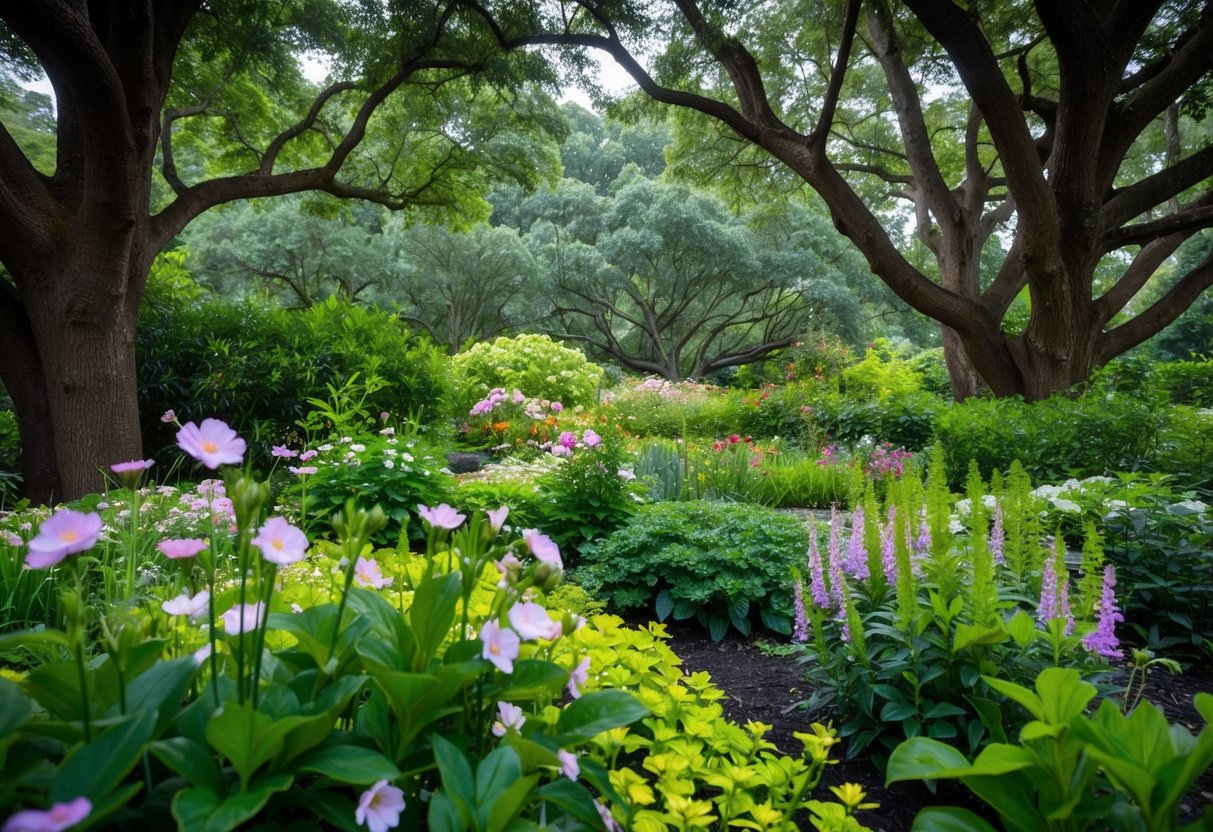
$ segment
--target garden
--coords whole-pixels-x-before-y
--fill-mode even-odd
[[[189,832],[692,832],[1209,832],[1213,824],[1213,23],[1209,2],[1060,3],[809,0],[756,4],[611,0],[156,0],[44,0],[0,6],[0,832],[161,829]]]
[[[12,828],[121,828],[140,822],[187,829],[286,828],[903,829],[1185,828],[1209,814],[1213,680],[1207,669],[1213,637],[1213,518],[1205,501],[1213,475],[1209,428],[1213,364],[1113,364],[1085,394],[1028,405],[1011,401],[950,403],[930,388],[932,356],[876,341],[856,360],[839,342],[802,343],[734,387],[625,377],[610,385],[601,366],[545,335],[498,337],[448,359],[380,312],[351,309],[361,325],[294,355],[237,347],[251,364],[198,366],[187,337],[147,349],[141,391],[152,457],[107,465],[107,489],[56,508],[18,501],[2,513],[3,799]],[[290,392],[258,389],[306,355],[332,370]],[[254,338],[285,342],[272,327],[299,325],[266,309]],[[164,314],[192,314],[184,303],[144,317],[160,333]],[[215,400],[220,380],[239,408]],[[205,319],[222,327],[215,300]]]

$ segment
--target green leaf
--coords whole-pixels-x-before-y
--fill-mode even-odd
[[[1040,697],[1027,689],[1015,683],[988,676],[981,676],[985,681],[995,690],[1020,704],[1038,719],[1042,719],[1044,715],[1044,705]]]
[[[0,677],[0,742],[2,742],[14,733],[32,714],[33,710],[30,698],[22,691],[20,687],[10,680]]]
[[[95,803],[99,803],[120,784],[138,762],[153,734],[157,719],[156,711],[143,711],[134,714],[110,728],[92,742],[78,747],[64,762],[57,773],[50,790],[51,803],[64,802],[84,795]]]
[[[894,722],[902,720],[915,715],[917,712],[917,708],[914,703],[908,702],[889,702],[881,709],[881,719],[887,722]]]
[[[956,625],[953,650],[957,652],[971,646],[993,645],[1004,641],[1009,637],[1007,631],[1000,625],[983,627],[964,623]]]
[[[466,832],[468,826],[452,798],[446,792],[438,791],[433,794],[430,803],[427,818],[428,826],[431,832]]]
[[[996,828],[969,810],[957,807],[927,807],[919,812],[912,825],[911,832],[997,832]]]
[[[964,755],[952,747],[933,739],[922,737],[916,737],[903,742],[896,747],[890,756],[886,771],[886,784],[908,780],[946,778],[953,779],[968,770],[970,766]]]
[[[655,599],[655,611],[658,621],[665,621],[674,610],[674,600],[669,590],[661,590],[657,595]]]
[[[588,693],[570,703],[562,712],[556,728],[562,736],[579,740],[589,740],[604,731],[629,725],[648,715],[650,710],[629,693],[616,690],[602,690]]]
[[[477,805],[476,798],[476,784],[473,770],[466,756],[452,743],[440,736],[435,735],[432,742],[435,760],[446,792],[454,802],[459,814],[465,817],[465,822],[470,821]]]
[[[497,795],[522,776],[521,761],[516,751],[508,746],[501,746],[486,756],[477,767],[475,779],[475,805],[482,806],[493,801]]]
[[[729,619],[725,617],[713,614],[708,617],[708,627],[711,638],[714,642],[718,642],[723,639],[729,628]]]
[[[183,736],[179,736],[154,742],[149,745],[150,752],[173,772],[194,785],[218,792],[223,789],[223,780],[216,760],[209,748]]]
[[[601,819],[593,799],[585,787],[574,781],[561,777],[541,787],[537,792],[540,798],[559,807],[572,817],[591,828],[600,828]]]
[[[448,634],[455,615],[456,607],[462,593],[461,576],[457,573],[432,578],[423,582],[417,587],[409,613],[409,621],[418,646],[413,658],[413,671],[424,670]]]
[[[82,702],[77,662],[70,660],[46,663],[32,670],[25,680],[24,686],[29,695],[34,699],[54,717],[69,722],[80,721],[83,715],[81,709]]]
[[[193,832],[229,832],[257,815],[274,793],[288,790],[293,782],[292,776],[281,774],[273,777],[259,779],[243,794],[232,796],[222,796],[209,789],[198,787],[184,789],[175,796],[172,803],[172,814],[179,824],[179,828]]]
[[[346,744],[339,744],[313,749],[295,762],[294,769],[298,772],[308,772],[320,774],[338,782],[356,785],[370,785],[382,779],[395,780],[400,777],[400,772],[390,760],[380,753],[363,747]]]
[[[177,715],[185,691],[199,667],[191,655],[171,661],[159,662],[128,684],[126,697],[128,714],[143,711],[158,711],[159,717],[153,734],[159,736]],[[117,714],[117,707],[111,709],[112,714]]]
[[[514,673],[508,677],[507,685],[497,698],[501,700],[512,701],[529,700],[545,692],[552,693],[558,692],[568,680],[569,672],[555,663],[545,660],[525,659],[514,662]]]
[[[242,705],[229,701],[214,713],[206,730],[206,738],[209,745],[229,760],[240,777],[242,790],[246,789],[253,774],[282,750],[286,734],[309,717],[298,716],[275,720],[268,715],[254,710],[250,701]]]

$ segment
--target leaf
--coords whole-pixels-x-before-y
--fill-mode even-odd
[[[310,718],[298,716],[275,720],[268,715],[254,710],[250,701],[242,705],[229,701],[214,713],[206,730],[206,738],[209,745],[229,760],[239,775],[243,789],[247,787],[253,774],[283,749],[285,736],[292,729]]]
[[[433,578],[423,582],[417,587],[409,613],[409,620],[417,646],[413,659],[413,671],[423,671],[447,636],[454,618],[457,604],[462,592],[461,577],[457,572]]]
[[[395,780],[402,774],[391,761],[379,752],[359,746],[340,744],[313,749],[295,762],[294,769],[298,772],[309,772],[319,774],[341,783],[356,785],[370,785],[382,779]]]
[[[482,807],[494,800],[497,795],[522,776],[521,761],[516,751],[508,746],[501,746],[486,756],[477,767],[475,778],[475,805]]]
[[[434,756],[446,793],[451,796],[460,815],[465,816],[465,821],[470,820],[476,806],[476,785],[473,770],[466,756],[452,743],[440,736],[434,735],[432,744]]]
[[[158,737],[177,715],[184,692],[197,671],[198,666],[191,655],[170,661],[159,662],[128,684],[126,697],[128,714],[143,711],[156,711],[160,714],[153,733]],[[110,713],[117,713],[116,706]]]
[[[674,600],[669,590],[662,589],[657,595],[655,599],[655,611],[658,621],[664,621],[670,616],[674,609]]]
[[[905,740],[895,748],[890,756],[886,771],[886,784],[908,780],[947,778],[953,779],[966,772],[970,766],[964,755],[952,747],[933,739],[921,737]]]
[[[910,832],[997,832],[996,828],[972,812],[963,808],[946,806],[948,807],[928,807],[920,811],[914,821]]]
[[[604,731],[629,725],[648,715],[651,711],[630,694],[616,690],[602,690],[588,693],[570,703],[562,712],[556,727],[562,736],[588,741]]]
[[[881,709],[881,719],[887,722],[894,722],[902,720],[915,715],[917,712],[917,708],[915,704],[910,702],[889,702]]]
[[[229,832],[257,815],[274,793],[288,790],[294,781],[291,776],[282,774],[273,777],[260,779],[251,785],[247,792],[233,796],[222,796],[209,789],[198,787],[187,788],[177,794],[172,801],[172,814],[179,824],[179,828],[193,832]]]
[[[149,751],[167,767],[181,777],[194,785],[210,789],[217,792],[223,790],[223,780],[216,760],[209,748],[186,737],[179,736],[154,742],[149,745]]]
[[[729,628],[729,619],[725,617],[713,614],[708,617],[708,627],[711,638],[714,642],[718,642],[722,640],[726,634]]]
[[[956,626],[953,649],[957,652],[971,646],[980,646],[996,644],[1006,640],[1009,635],[1001,625],[985,627],[961,623]]]
[[[153,734],[157,719],[156,711],[143,711],[132,715],[106,731],[92,742],[78,747],[64,762],[55,776],[49,795],[52,803],[64,802],[84,795],[95,803],[99,803],[117,787],[138,762]]]
[[[16,684],[6,678],[0,677],[0,742],[2,742],[14,733],[31,715],[33,711],[31,700]]]

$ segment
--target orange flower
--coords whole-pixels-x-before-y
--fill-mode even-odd
[[[508,421],[501,421],[503,422],[492,423],[492,431],[501,433],[509,430],[510,424]]]

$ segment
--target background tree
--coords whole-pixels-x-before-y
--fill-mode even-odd
[[[535,302],[535,262],[515,229],[478,224],[466,232],[444,226],[417,225],[392,233],[394,279],[384,288],[384,297],[399,305],[401,319],[424,328],[437,343],[444,344],[452,355],[472,341],[487,340],[537,318]]]
[[[366,299],[368,290],[384,282],[391,256],[382,232],[383,217],[379,211],[364,212],[362,217],[350,215],[354,212],[324,211],[322,206],[307,207],[300,199],[282,198],[264,204],[240,203],[202,215],[182,235],[190,253],[189,268],[206,279],[208,286],[224,294],[238,294],[257,289],[289,306],[308,307],[333,295],[348,302]]]
[[[561,200],[558,195],[536,194],[531,200],[541,204],[528,236],[548,285],[556,336],[581,342],[634,370],[676,380],[754,361],[794,343],[815,322],[832,315],[834,325],[854,326],[860,310],[842,286],[843,282],[806,240],[789,237],[776,241],[774,227],[767,238],[747,222],[732,215],[719,200],[689,188],[648,180],[634,168],[625,170],[609,199],[597,199],[574,187],[580,208],[568,215],[562,210],[571,200]]]
[[[75,497],[101,486],[101,466],[142,456],[135,381],[134,324],[152,258],[201,213],[229,201],[314,190],[398,208],[425,206],[488,216],[480,195],[489,181],[506,173],[530,183],[554,168],[554,159],[529,157],[539,144],[503,141],[504,133],[557,125],[558,117],[489,55],[484,27],[468,25],[458,2],[416,2],[381,6],[314,0],[304,3],[265,3],[258,0],[100,0],[88,3],[45,0],[0,5],[0,54],[7,70],[49,76],[57,103],[55,167],[47,174],[17,142],[4,120],[0,129],[0,259],[12,280],[0,282],[0,377],[14,401],[23,443],[23,473],[28,496],[40,502]],[[319,89],[302,78],[299,54],[327,56],[333,73]],[[524,56],[520,71],[532,79],[549,77],[537,60]]]
[[[1213,225],[1213,145],[1197,131],[1176,127],[1168,153],[1149,154],[1173,104],[1193,122],[1204,123],[1213,61],[1213,3],[1175,0],[1118,0],[1101,3],[955,3],[948,0],[857,0],[747,5],[687,0],[656,4],[563,1],[555,4],[497,3],[487,21],[507,48],[547,44],[605,49],[654,100],[693,111],[728,130],[712,134],[718,147],[732,143],[730,158],[749,164],[748,146],[759,148],[821,195],[837,228],[857,246],[875,273],[906,303],[941,323],[954,390],[959,398],[977,392],[982,382],[998,395],[1020,394],[1034,400],[1087,379],[1093,370],[1168,325],[1213,283],[1213,259],[1206,257],[1177,277],[1157,301],[1122,323],[1113,321],[1165,261],[1199,230]],[[873,191],[909,200],[917,234],[937,263],[938,283],[907,259],[904,240],[863,197]],[[1025,287],[1031,299],[1028,323],[1020,334],[1005,334],[1001,325],[1009,307]],[[1001,228],[1010,242],[997,272],[982,275],[982,253]],[[1119,276],[1105,288],[1097,287],[1096,271],[1119,256]],[[650,73],[637,57],[656,52]]]

